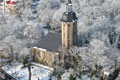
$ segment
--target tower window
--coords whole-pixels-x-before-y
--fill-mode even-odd
[[[65,23],[64,26],[65,28]]]
[[[41,59],[41,52],[38,53],[40,54],[38,54]]]
[[[74,33],[75,34],[76,34],[75,30]]]
[[[68,24],[68,27],[70,27],[70,24]]]
[[[73,23],[73,26],[76,26],[76,23]]]
[[[64,16],[64,20],[67,20],[67,18],[68,17]]]

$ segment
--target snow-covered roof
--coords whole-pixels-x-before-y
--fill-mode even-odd
[[[7,1],[11,1],[9,0],[4,0]]]
[[[32,47],[36,49],[39,47]]]
[[[19,0],[10,0],[15,2]]]
[[[104,75],[108,75],[107,76],[111,73],[110,72],[104,71]]]
[[[46,51],[48,50],[45,49],[39,48],[39,50]]]
[[[46,49],[47,51],[56,52],[60,53],[61,51],[59,49],[61,45],[61,35],[62,34],[58,33],[49,32],[48,34],[39,41],[38,42],[35,46],[39,48]]]
[[[13,64],[10,66],[11,65],[6,65],[1,68],[4,70],[13,77],[18,80],[28,80],[29,76],[29,72],[27,67],[23,68],[22,69],[23,65],[24,64],[19,63],[15,63]],[[32,75],[31,80],[38,80],[38,78],[41,80],[48,80],[49,79],[49,75],[53,72],[53,68],[48,67],[37,63],[33,63],[32,70],[31,68]]]

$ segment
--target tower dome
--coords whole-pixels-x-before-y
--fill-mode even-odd
[[[66,7],[66,12],[63,13],[61,21],[64,22],[72,22],[77,20],[76,14],[77,13],[73,12],[72,8],[72,4],[71,0],[67,0]]]
[[[64,12],[61,20],[63,22],[72,22],[77,20],[77,18],[75,12]]]

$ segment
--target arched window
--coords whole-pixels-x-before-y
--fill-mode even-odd
[[[68,24],[68,28],[69,27],[72,25]]]

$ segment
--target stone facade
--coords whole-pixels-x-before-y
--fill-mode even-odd
[[[44,65],[52,67],[56,65],[62,64],[63,67],[64,65],[64,55],[60,55],[59,53],[55,53],[47,51],[47,50],[35,47],[32,48],[32,53],[35,60],[36,61]]]
[[[21,12],[21,8],[23,3],[21,2],[16,2],[18,1],[14,2],[14,5],[13,2],[8,2],[4,1],[3,3],[3,7],[4,11],[11,15],[16,14],[20,14]]]
[[[62,23],[61,28],[61,30],[62,34],[61,32],[62,36],[62,46],[63,50],[67,51],[70,47],[77,45],[77,18],[76,14],[72,9],[72,4],[71,0],[68,0],[66,4],[66,10],[63,14],[61,20],[61,25]]]
[[[67,50],[72,46],[77,44],[77,22],[62,22],[61,25],[62,23],[61,27],[62,33],[62,48],[65,50]]]
[[[21,7],[15,6],[10,6],[10,5],[5,8],[5,9],[7,13],[11,15],[16,14],[20,14],[21,12]]]

